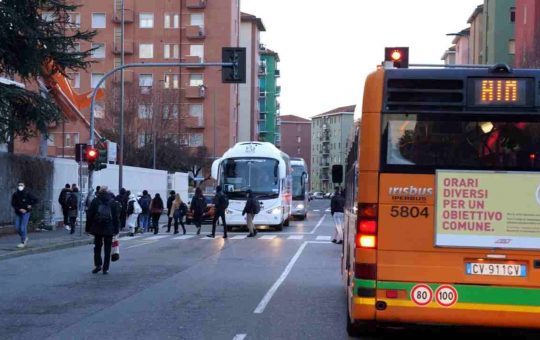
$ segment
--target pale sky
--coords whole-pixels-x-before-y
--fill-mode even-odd
[[[241,11],[257,16],[262,19],[267,31],[262,33],[261,40],[267,47],[279,53],[281,76],[279,83],[282,87],[280,101],[282,115],[292,114],[308,118],[314,115],[342,106],[360,103],[365,77],[384,59],[384,47],[410,46],[410,63],[442,63],[441,58],[453,39],[445,34],[458,32],[467,27],[467,20],[482,0],[455,0],[449,1],[433,0],[241,0]]]

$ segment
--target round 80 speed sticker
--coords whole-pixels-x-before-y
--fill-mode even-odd
[[[435,294],[435,298],[438,304],[444,307],[449,307],[455,304],[458,300],[458,293],[456,289],[452,286],[448,285],[442,285],[436,290]]]
[[[423,284],[419,284],[415,286],[414,286],[411,291],[411,300],[416,304],[420,306],[424,306],[429,304],[432,301],[433,297],[433,292],[431,288],[427,285]]]

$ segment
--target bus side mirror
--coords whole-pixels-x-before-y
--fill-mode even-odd
[[[339,184],[343,182],[343,166],[339,164],[335,164],[333,165],[332,166],[332,182],[335,183],[339,183]]]

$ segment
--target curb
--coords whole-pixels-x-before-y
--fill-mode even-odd
[[[32,248],[28,248],[21,250],[15,250],[11,253],[4,254],[0,254],[0,261],[13,258],[29,255],[43,253],[52,251],[78,247],[84,245],[93,244],[94,240],[92,236],[89,236],[88,239],[70,241],[48,245],[47,246]],[[120,232],[119,237],[126,236],[129,232]]]

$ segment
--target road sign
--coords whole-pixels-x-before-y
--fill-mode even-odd
[[[427,285],[423,284],[419,284],[415,286],[414,286],[412,290],[411,291],[411,300],[416,304],[420,306],[424,306],[429,304],[432,301],[433,297],[433,292],[431,288]]]
[[[438,304],[444,307],[449,307],[455,304],[458,300],[458,293],[456,289],[452,286],[448,285],[443,285],[439,287],[438,288],[435,293],[435,297]]]

